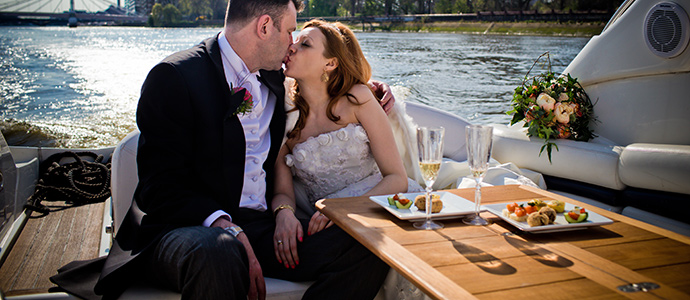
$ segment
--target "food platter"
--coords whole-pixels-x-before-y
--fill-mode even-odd
[[[502,203],[483,205],[486,210],[497,216],[521,230],[526,232],[539,233],[543,233],[565,231],[581,229],[585,229],[589,227],[605,225],[613,223],[612,220],[591,211],[587,210],[588,216],[586,221],[579,223],[568,223],[565,218],[563,213],[558,213],[553,224],[532,227],[528,225],[526,221],[519,222],[503,215],[502,211],[506,208],[506,205],[513,202],[508,202],[506,203]],[[573,204],[565,202],[565,213],[571,210],[576,206]]]
[[[443,209],[438,213],[432,213],[431,218],[435,220],[456,218],[474,213],[474,203],[466,199],[449,192],[432,192],[438,195],[443,203]],[[388,197],[393,195],[383,195],[381,196],[374,196],[368,197],[374,202],[385,208],[385,209],[398,218],[402,220],[415,221],[424,220],[426,216],[425,212],[418,210],[414,204],[408,209],[399,209],[394,206],[389,205],[388,201]],[[414,200],[416,196],[425,194],[422,192],[417,193],[404,193],[403,195],[410,200]]]

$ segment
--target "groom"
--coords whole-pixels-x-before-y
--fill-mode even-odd
[[[221,33],[190,49],[173,54],[152,69],[143,85],[137,113],[137,122],[140,132],[137,158],[139,181],[131,208],[125,218],[107,258],[69,264],[51,279],[62,288],[85,298],[115,298],[133,282],[144,281],[181,292],[184,299],[262,299],[266,296],[263,275],[295,281],[316,280],[304,295],[304,299],[365,299],[374,297],[388,271],[388,266],[336,226],[307,237],[298,245],[301,261],[295,269],[287,268],[276,259],[273,248],[274,212],[283,208],[271,206],[274,165],[284,132],[285,122],[283,74],[281,67],[296,28],[296,15],[303,5],[301,0],[230,0],[228,6],[225,28]],[[252,97],[251,109],[245,104],[245,89]],[[95,286],[83,283],[90,274]]]

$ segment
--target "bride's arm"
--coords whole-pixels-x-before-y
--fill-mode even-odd
[[[366,87],[362,85],[356,85],[350,92],[363,104],[355,108],[355,116],[366,131],[369,137],[371,150],[381,173],[383,178],[377,185],[367,192],[363,196],[389,194],[403,192],[407,192],[407,176],[400,155],[398,151],[393,133],[386,114],[379,104],[374,98],[370,90]]]
[[[301,224],[294,214],[294,209],[296,206],[291,172],[285,161],[285,157],[289,151],[287,145],[283,145],[279,153],[275,166],[275,178],[274,195],[271,204],[271,209],[275,212],[276,224],[276,228],[274,234],[274,251],[279,262],[283,264],[286,268],[295,268],[299,261],[297,250],[297,241],[302,241],[303,237],[303,230]]]

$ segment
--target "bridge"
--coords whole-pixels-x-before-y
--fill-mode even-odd
[[[5,25],[65,25],[76,26],[77,24],[84,25],[144,25],[147,20],[146,16],[135,15],[120,5],[121,0],[0,0],[0,24]]]

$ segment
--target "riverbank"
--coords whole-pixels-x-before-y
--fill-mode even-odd
[[[456,21],[452,22],[410,22],[388,23],[351,23],[350,26],[357,31],[378,32],[431,32],[454,33],[477,34],[520,35],[553,36],[589,37],[600,34],[606,24],[603,22],[535,22],[531,21],[517,22],[477,22]]]

